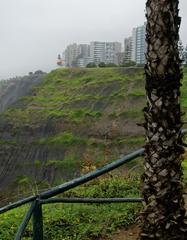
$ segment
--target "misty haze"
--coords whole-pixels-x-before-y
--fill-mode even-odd
[[[0,27],[1,31],[0,46],[0,240],[144,240],[187,240],[187,234],[187,70],[187,0],[0,0]]]
[[[56,63],[57,55],[63,52],[68,44],[77,43],[89,43],[92,41],[106,41],[113,42],[115,41],[123,43],[125,39],[131,34],[132,28],[142,25],[145,21],[145,0],[134,0],[129,2],[128,0],[72,0],[53,0],[55,1],[47,0],[0,0],[0,27],[1,31],[0,58],[0,79],[23,75],[31,71],[35,71],[39,69],[45,71],[49,71],[57,67]],[[185,25],[187,18],[186,14],[187,4],[185,0],[180,0],[180,14],[183,18],[181,29],[181,38],[184,44],[187,43],[186,39],[187,31]]]

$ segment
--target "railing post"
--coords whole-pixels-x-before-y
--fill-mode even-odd
[[[42,210],[42,206],[39,200],[39,198],[37,198],[35,202],[35,205],[33,213],[33,240],[43,240],[43,219]]]

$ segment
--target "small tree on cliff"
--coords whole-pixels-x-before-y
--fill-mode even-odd
[[[143,189],[144,205],[144,209],[142,213],[142,230],[140,235],[140,239],[145,240],[153,239],[164,240],[182,240],[187,239],[187,229],[184,222],[185,212],[183,194],[183,187],[181,181],[182,172],[181,168],[182,156],[184,152],[183,147],[179,145],[182,125],[181,118],[181,112],[179,99],[182,74],[180,67],[180,63],[178,47],[180,19],[178,15],[178,0],[147,0],[146,8],[147,14],[147,34],[146,38],[148,47],[147,57],[147,63],[145,67],[146,81],[147,105],[144,110],[146,135],[145,158],[145,171],[143,177],[144,184]]]

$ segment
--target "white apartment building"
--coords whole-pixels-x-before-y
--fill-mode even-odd
[[[125,54],[124,52],[120,52],[118,53],[117,54],[117,65],[123,65],[124,64],[124,60],[125,56],[124,58]]]
[[[90,57],[81,57],[83,58],[78,58],[77,61],[77,67],[82,67],[82,68],[86,67],[89,63],[93,62],[93,59]]]
[[[75,43],[67,46],[66,50],[65,51],[65,66],[68,67],[86,67],[88,63],[93,62],[97,65],[102,62],[106,63],[107,64],[111,63],[118,64],[118,54],[122,51],[122,47],[121,43],[117,42],[103,42],[95,41],[90,43],[90,45],[86,44],[79,44],[79,45]]]
[[[111,63],[118,64],[118,53],[121,53],[122,49],[122,44],[118,42],[106,42],[105,53],[105,63],[107,64]]]
[[[80,44],[76,47],[78,47],[78,53],[79,57],[89,57],[90,55],[90,45],[88,44]]]
[[[86,67],[87,64],[91,61],[90,56],[90,45],[88,44],[79,44],[74,43],[74,44],[69,45],[66,47],[65,54],[65,66],[68,67]]]
[[[132,36],[128,38],[125,38],[124,43],[124,63],[127,63],[131,61],[132,59]]]
[[[79,54],[77,58],[77,62],[76,63],[77,67],[86,67],[88,64],[89,63],[93,61],[93,60],[90,56],[90,45],[88,44],[82,44],[78,45],[78,50]]]
[[[90,56],[93,60],[94,63],[98,65],[99,63],[103,62],[107,64],[112,63],[118,64],[118,58],[117,54],[121,52],[122,48],[122,47],[121,43],[117,42],[102,42],[94,41],[96,42],[91,42],[90,47]]]
[[[145,62],[146,44],[145,38],[146,32],[146,23],[143,25],[133,29],[132,36],[132,51],[131,60],[137,63],[138,64],[144,64]]]
[[[96,63],[94,64],[99,64],[101,62],[105,62],[105,52],[106,46],[105,42],[101,42],[95,41],[93,42],[91,42],[90,45],[90,57],[94,60],[92,61]]]
[[[68,67],[72,67],[74,62],[75,62],[79,54],[78,47],[79,46],[75,43],[72,44],[67,46],[65,52],[65,66]]]

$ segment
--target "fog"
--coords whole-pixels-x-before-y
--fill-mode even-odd
[[[62,53],[67,45],[74,42],[81,43],[88,43],[93,40],[108,41],[118,41],[123,42],[123,39],[131,34],[132,28],[142,24],[145,20],[145,0],[134,0],[132,1],[126,0],[52,0],[0,0],[0,27],[1,31],[0,46],[0,79],[26,74],[31,71],[40,70],[47,71],[56,68],[56,60],[58,53]],[[180,4],[182,20],[181,33],[181,38],[186,45],[187,42],[187,29],[184,25],[187,21],[187,0],[181,0]]]

